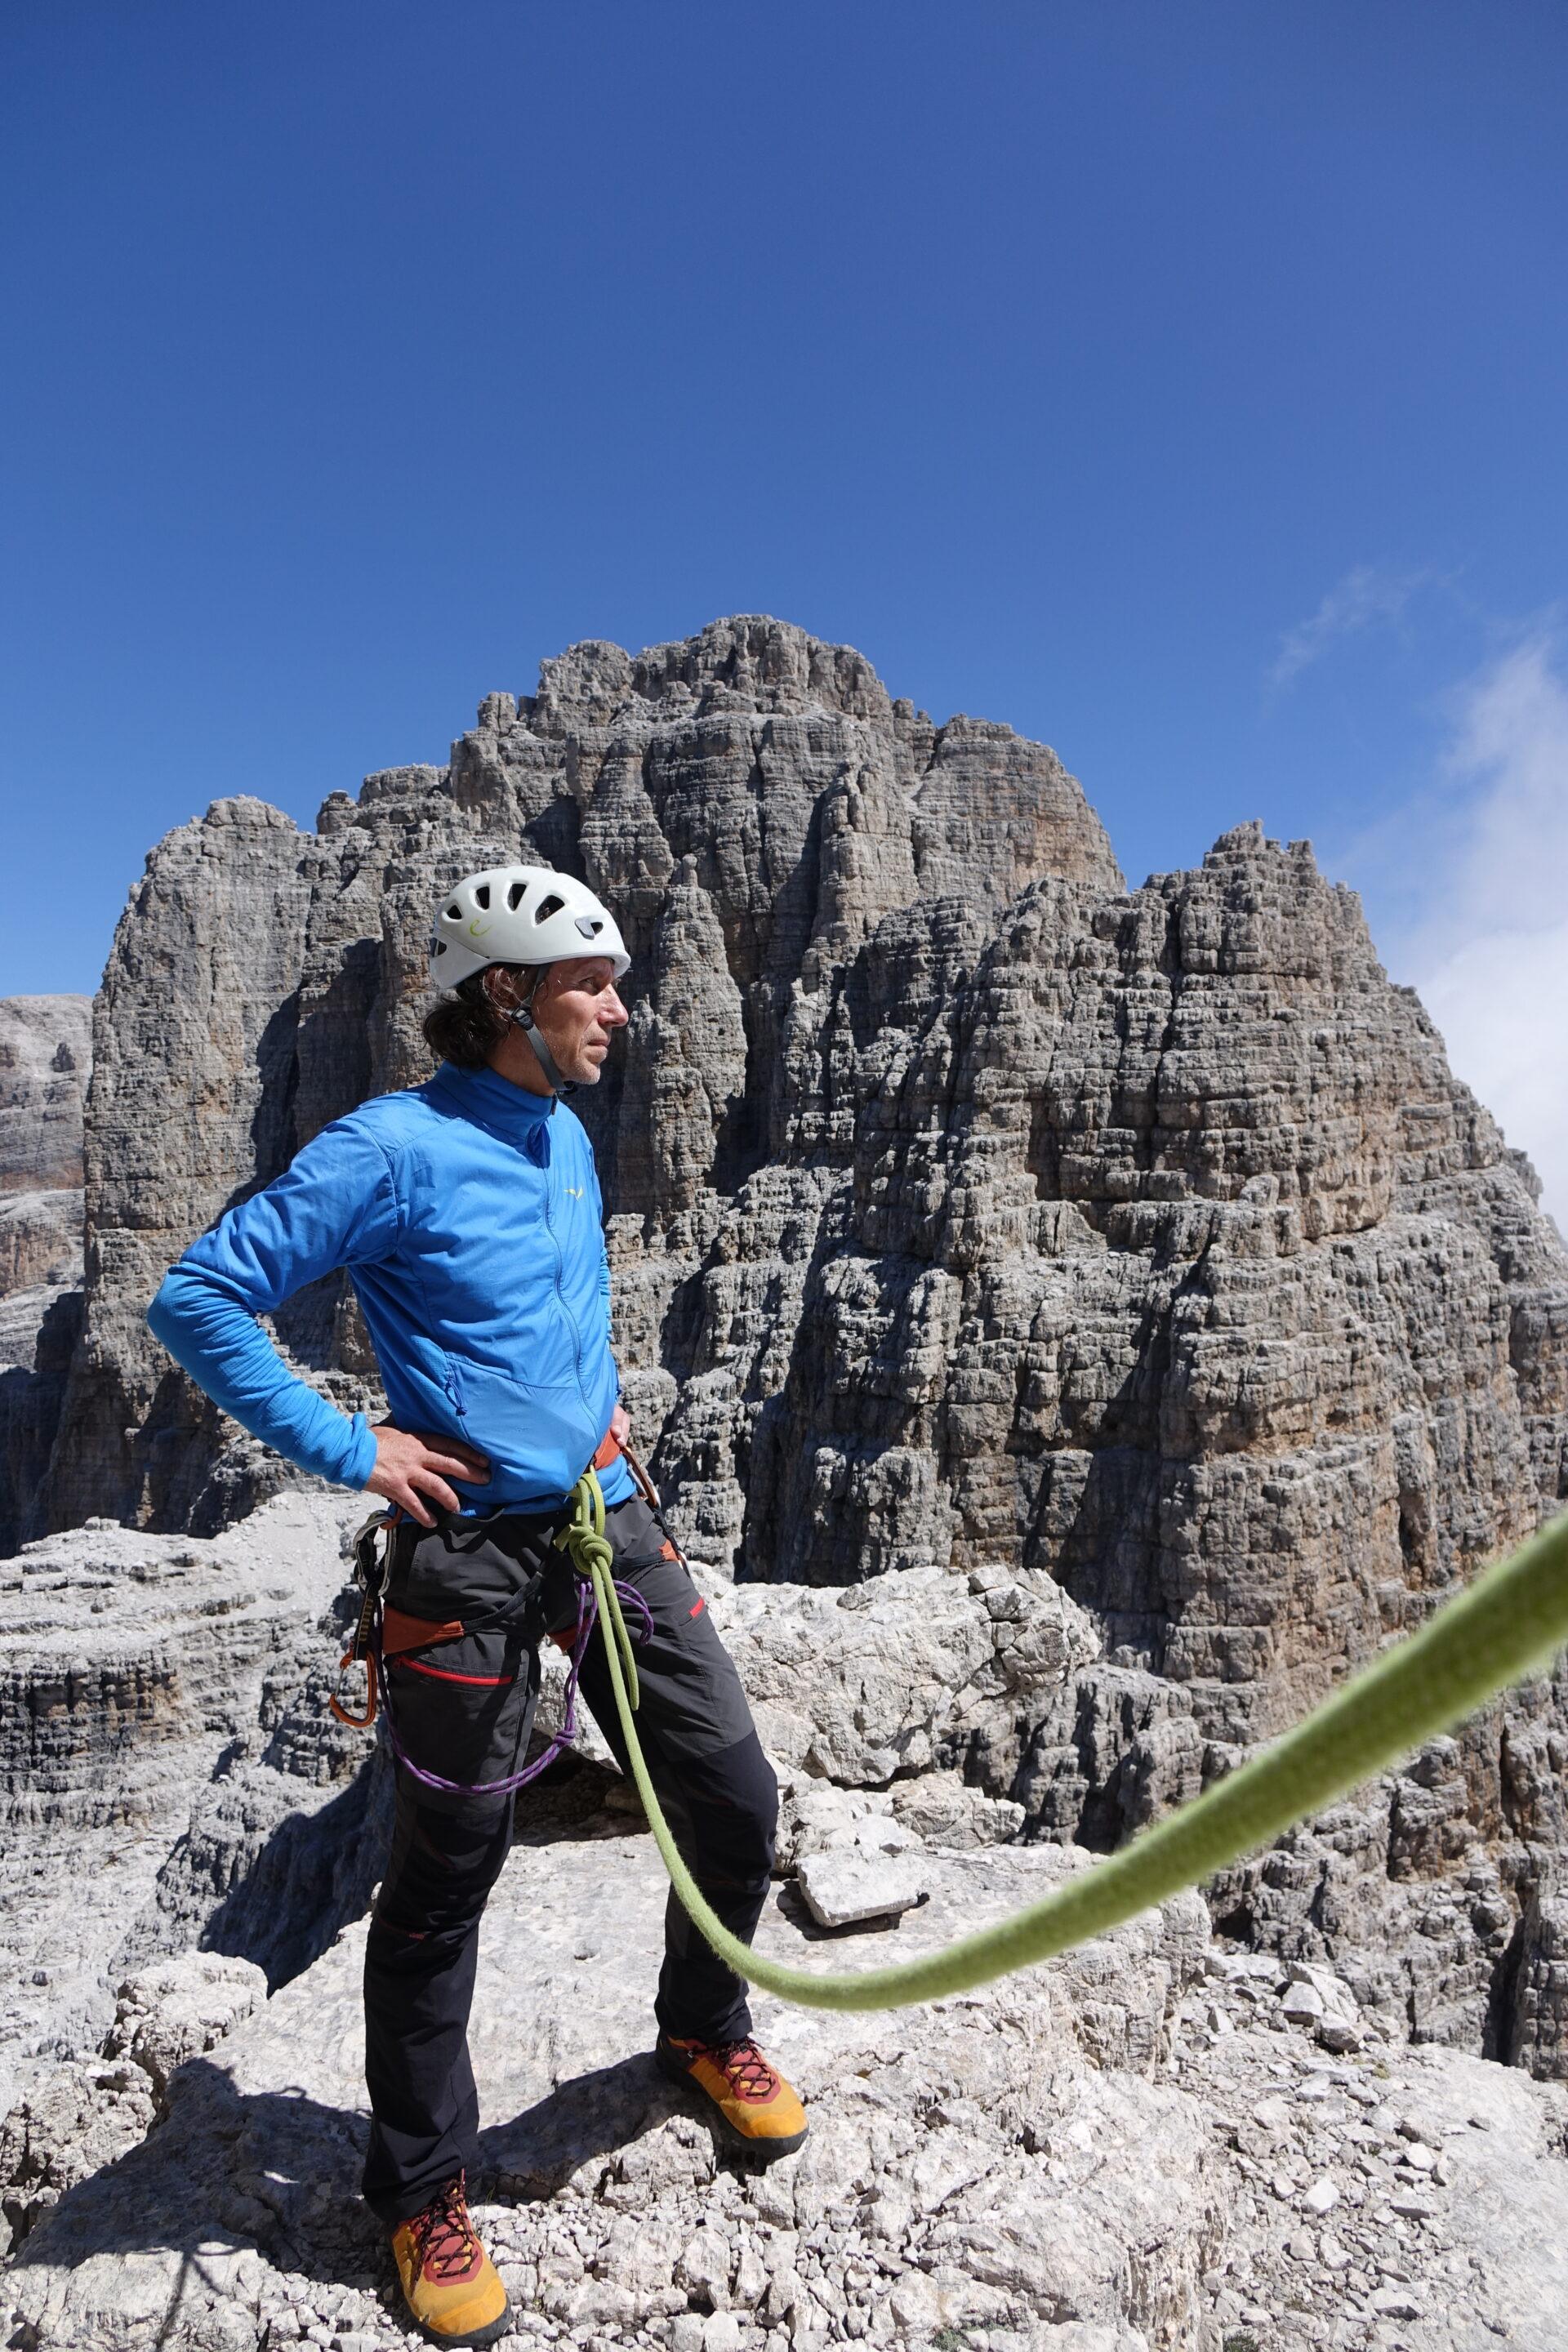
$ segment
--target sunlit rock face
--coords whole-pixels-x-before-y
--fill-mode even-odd
[[[0,1554],[14,1549],[34,1519],[39,1486],[58,1426],[67,1366],[80,1326],[82,1302],[83,1105],[91,1066],[91,1003],[84,997],[54,995],[0,999]]]
[[[1568,1262],[1524,1164],[1449,1069],[1422,1006],[1383,973],[1354,898],[1251,825],[1226,835],[1196,868],[1126,889],[1100,823],[1054,753],[986,720],[933,721],[887,693],[863,656],[771,620],[738,617],[640,656],[591,642],[545,664],[534,696],[490,695],[445,768],[400,768],[327,802],[311,834],[257,801],[226,801],[158,846],[122,919],[103,983],[86,1131],[87,1298],[42,1509],[58,1528],[91,1515],[211,1534],[290,1478],[173,1370],[142,1320],[163,1269],[194,1234],[364,1095],[422,1078],[429,909],[459,873],[502,860],[550,861],[581,875],[614,906],[631,946],[630,1025],[601,1087],[578,1097],[604,1175],[621,1356],[637,1432],[695,1554],[750,1585],[844,1592],[881,1579],[931,1625],[934,1579],[964,1597],[952,1622],[984,1663],[984,1689],[934,1676],[919,1761],[864,1730],[830,1670],[817,1754],[849,1781],[937,1767],[1023,1808],[1028,1834],[1105,1847],[1229,1768],[1568,1495]],[[1430,2033],[1558,2065],[1547,1984],[1557,1917],[1542,1862],[1563,1844],[1559,1695],[1545,1685],[1513,1699],[1218,1890],[1218,1916],[1282,1952],[1342,1958],[1363,2000]],[[372,1393],[353,1296],[335,1281],[289,1304],[277,1328],[294,1360],[346,1403]],[[1026,1633],[1067,1606],[1070,1672],[1015,1675],[975,1629],[1008,1609]],[[759,1674],[794,1650],[745,1620]],[[879,1631],[867,1658],[896,1678],[900,1642]]]
[[[864,657],[772,621],[739,618],[637,657],[589,643],[544,666],[536,697],[489,696],[445,770],[410,767],[369,778],[357,803],[334,793],[310,835],[258,800],[225,800],[155,849],[118,931],[100,1002],[100,1052],[87,1140],[89,1305],[50,1506],[57,1525],[96,1512],[164,1524],[216,1524],[273,1474],[246,1454],[144,1332],[142,1312],[169,1260],[232,1201],[277,1172],[301,1141],[367,1095],[424,1077],[429,913],[438,893],[461,872],[497,860],[545,860],[583,874],[615,907],[636,960],[628,988],[634,1024],[605,1084],[581,1106],[595,1129],[607,1196],[655,1265],[626,1269],[645,1313],[670,1313],[671,1278],[749,1176],[849,1164],[855,1104],[839,1100],[848,979],[880,961],[871,939],[884,918],[956,892],[978,926],[1042,873],[1114,890],[1120,877],[1102,828],[1054,754],[1000,728],[961,719],[942,729],[888,696]],[[354,1318],[335,1291],[288,1309],[279,1334],[307,1366],[350,1376],[362,1369]],[[627,1327],[627,1360],[652,1375],[680,1352]]]

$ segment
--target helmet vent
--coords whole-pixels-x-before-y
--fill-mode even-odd
[[[452,920],[460,920],[460,908],[454,903],[447,908],[447,919]]]
[[[579,915],[575,919],[576,928],[587,939],[594,939],[604,927],[602,919]]]
[[[533,919],[537,926],[563,909],[564,902],[559,895],[553,894],[546,897],[534,910]]]
[[[489,883],[478,885],[475,893],[475,901],[481,910],[489,911],[490,899],[490,891]]]
[[[447,952],[447,942],[443,940],[437,939],[432,942],[432,953],[434,957],[437,957]]]
[[[525,895],[527,887],[526,883],[515,880],[510,887],[507,902],[509,911],[516,911]]]

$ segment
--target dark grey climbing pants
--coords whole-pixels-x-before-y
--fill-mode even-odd
[[[363,2185],[367,2202],[389,2228],[419,2211],[454,2174],[477,2169],[479,2101],[467,2043],[481,1915],[511,1843],[513,1800],[435,1792],[400,1766],[393,1847],[367,1937],[364,1976],[367,2080],[374,2116]],[[401,1612],[433,1622],[504,1621],[388,1664],[385,1697],[406,1756],[425,1770],[469,1784],[504,1778],[521,1767],[538,1693],[538,1639],[577,1622],[578,1588],[566,1557],[552,1542],[561,1519],[512,1517],[400,1529],[387,1598]],[[777,1790],[733,1665],[661,1520],[638,1498],[606,1513],[616,1579],[640,1592],[653,1619],[653,1639],[637,1645],[639,1741],[677,1842],[708,1900],[731,1933],[749,1942],[760,1916],[773,1865]],[[665,2032],[720,2042],[752,2031],[744,1986],[690,1925],[671,1893],[654,2016]],[[626,1754],[597,1629],[584,1661],[580,1690],[624,1767]]]

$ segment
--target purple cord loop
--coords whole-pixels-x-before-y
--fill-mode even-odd
[[[640,1620],[640,1630],[635,1637],[639,1643],[647,1643],[653,1641],[655,1629],[651,1611],[644,1596],[636,1588],[616,1580],[614,1588],[624,1614],[628,1604]],[[590,1589],[590,1601],[594,1597]]]
[[[382,1718],[395,1759],[416,1780],[436,1790],[467,1796],[513,1794],[536,1779],[571,1745],[576,1735],[576,1703],[581,1668],[597,1616],[597,1598],[591,1581],[579,1576],[580,1612],[567,1675],[563,1725],[538,1758],[519,1772],[488,1783],[464,1784],[427,1771],[410,1759],[396,1732],[388,1679],[382,1662],[379,1612],[371,1648],[382,1691]],[[624,1614],[628,1609],[641,1621],[634,1638],[643,1644],[653,1641],[653,1616],[642,1593],[617,1580],[614,1588]]]

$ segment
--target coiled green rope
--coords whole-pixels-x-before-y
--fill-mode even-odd
[[[822,1978],[767,1958],[729,1934],[708,1906],[680,1856],[659,1806],[637,1738],[623,1656],[631,1671],[631,1646],[615,1591],[602,1492],[591,1471],[577,1486],[566,1546],[597,1596],[614,1692],[633,1774],[664,1863],[680,1901],[714,1950],[744,1979],[795,2004],[836,2011],[880,2010],[931,2000],[983,1984],[1051,1957],[1200,1884],[1440,1734],[1546,1661],[1568,1638],[1568,1513],[1563,1514],[1342,1685],[1290,1732],[1118,1853],[1010,1917],[924,1957],[847,1975]]]

